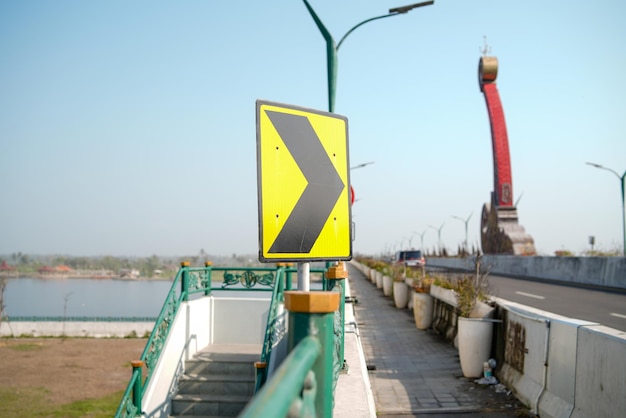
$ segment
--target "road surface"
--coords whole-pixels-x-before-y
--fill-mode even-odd
[[[622,331],[626,331],[626,294],[580,288],[571,286],[502,277],[489,275],[489,282],[492,295],[518,303],[564,316],[598,323]]]

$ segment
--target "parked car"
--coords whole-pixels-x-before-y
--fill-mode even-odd
[[[396,253],[395,260],[396,263],[401,263],[408,267],[421,267],[425,266],[425,259],[422,254],[421,250],[407,250],[403,251],[399,251]]]

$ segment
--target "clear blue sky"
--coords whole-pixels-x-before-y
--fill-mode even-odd
[[[327,110],[325,43],[302,1],[59,1],[2,1],[0,10],[0,253],[149,256],[198,254],[201,248],[209,254],[257,254],[258,248],[255,100],[262,99],[322,110]],[[419,248],[422,231],[425,247],[435,247],[439,225],[443,243],[454,250],[464,240],[464,224],[451,215],[469,219],[469,241],[478,243],[481,206],[489,200],[493,182],[491,141],[486,106],[477,81],[477,67],[484,36],[501,63],[497,84],[504,107],[511,150],[514,196],[518,203],[520,222],[534,238],[539,254],[550,255],[561,248],[579,252],[589,248],[588,236],[595,235],[597,248],[608,250],[622,247],[622,225],[619,181],[613,174],[584,165],[588,160],[624,173],[626,165],[626,3],[618,0],[564,1],[436,0],[435,5],[364,25],[351,34],[340,48],[336,112],[349,118],[351,165],[372,161],[376,163],[351,172],[357,199],[352,209],[357,232],[353,252],[372,254],[410,244]],[[337,41],[358,22],[412,1],[310,1]]]

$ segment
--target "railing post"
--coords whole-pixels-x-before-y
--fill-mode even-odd
[[[205,296],[209,296],[211,292],[212,286],[212,262],[210,261],[206,261],[205,263],[205,267],[207,275],[206,274],[207,280],[207,286],[205,290]]]
[[[134,382],[133,391],[133,404],[135,407],[138,414],[141,415],[142,413],[142,399],[143,391],[142,382],[143,378],[142,371],[143,361],[139,360],[130,361],[133,369],[133,376],[137,375]]]
[[[275,281],[276,280],[278,279],[280,270],[283,269],[283,273],[285,271],[286,267],[286,263],[278,262],[280,263],[276,263]],[[286,286],[286,273],[284,278],[283,285]]]
[[[326,274],[324,274],[322,278],[322,286],[323,290],[330,290],[332,289],[332,285],[328,282],[328,278]],[[335,265],[335,263],[330,261],[326,261],[325,264],[325,268],[328,270],[330,267]]]
[[[255,391],[261,388],[262,384],[264,384],[267,378],[267,361],[258,361],[254,362],[255,374]]]
[[[182,268],[181,277],[181,292],[183,296],[183,301],[188,301],[189,279],[188,273],[188,269],[190,265],[190,262],[186,261],[182,261],[184,262],[181,262],[181,270]]]
[[[339,310],[340,298],[339,292],[309,291],[286,291],[285,296],[285,308],[289,311],[288,344],[288,351],[292,350],[301,340],[310,335],[316,338],[321,346],[321,353],[313,365],[312,370],[315,374],[317,392],[315,400],[316,417],[330,418],[332,415],[334,396],[333,392],[335,375],[334,370],[334,321],[335,311]]]
[[[328,280],[328,289],[340,293],[340,302],[339,311],[335,314],[340,316],[337,326],[340,327],[340,330],[335,330],[336,335],[340,336],[340,343],[338,349],[338,359],[340,370],[345,370],[347,367],[344,354],[345,328],[345,280],[348,276],[348,273],[344,266],[344,262],[340,262],[336,265],[329,267],[325,275]]]
[[[293,286],[292,281],[292,272],[289,270],[287,270],[286,273],[285,289],[288,290],[292,290]],[[291,263],[286,263],[286,268],[289,269],[292,267],[293,267],[293,264]]]

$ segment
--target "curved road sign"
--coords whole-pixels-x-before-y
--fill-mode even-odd
[[[351,259],[351,215],[349,189],[348,127],[347,118],[336,114],[259,100],[256,104],[257,146],[257,169],[259,216],[259,257],[260,261],[347,260]]]

